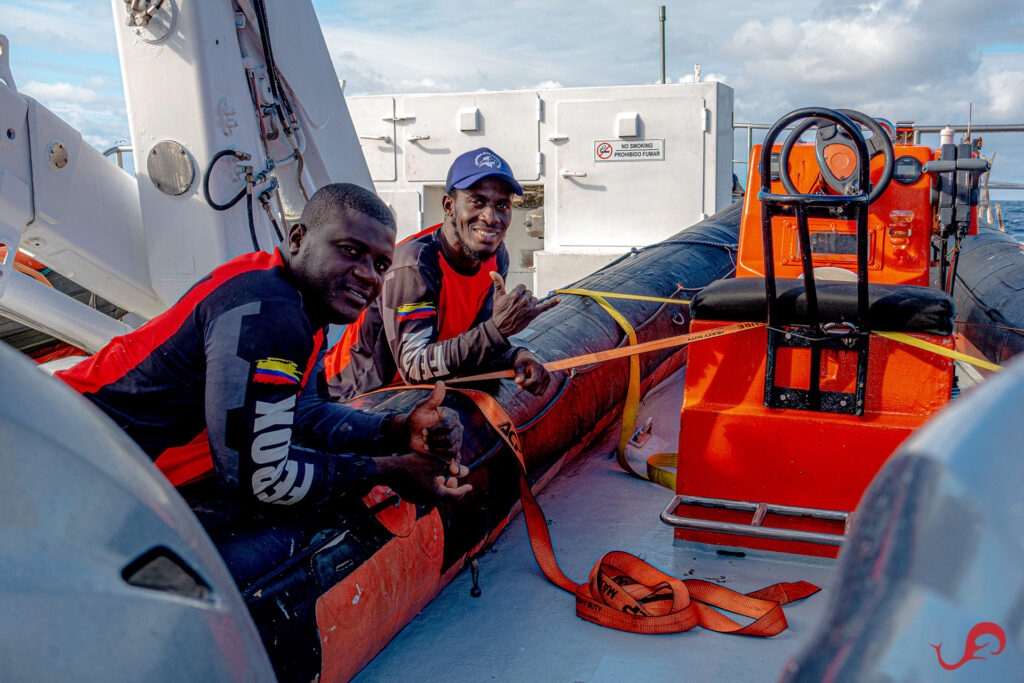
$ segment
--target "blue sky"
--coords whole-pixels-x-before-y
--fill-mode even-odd
[[[928,124],[963,123],[973,101],[975,123],[1024,123],[1024,4],[1018,0],[921,0],[728,2],[667,0],[667,70],[670,81],[692,79],[693,63],[701,63],[705,77],[721,80],[736,90],[735,120],[769,122],[796,107],[814,104],[859,109],[873,115]],[[439,92],[651,83],[659,79],[657,3],[630,3],[619,0],[508,0],[497,4],[459,0],[371,2],[314,0],[330,52],[348,94]],[[3,0],[0,4],[0,31],[10,38],[12,69],[20,91],[41,101],[78,128],[92,145],[103,148],[128,139],[110,0]],[[986,152],[999,151],[992,178],[1024,183],[1024,133],[1004,137],[986,136]],[[1024,192],[1002,197],[1024,199]]]

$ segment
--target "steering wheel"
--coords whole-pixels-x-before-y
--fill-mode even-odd
[[[841,195],[858,194],[859,157],[852,138],[833,121],[822,118],[806,118],[795,126],[783,145],[779,159],[779,178],[789,194],[799,194],[790,177],[788,163],[793,144],[812,126],[817,126],[815,141],[815,155],[822,177],[829,188]],[[858,111],[847,109],[836,110],[871,131],[871,136],[865,138],[869,161],[880,153],[885,157],[881,178],[869,188],[868,203],[873,202],[881,196],[892,180],[895,164],[894,148],[890,137],[876,120]],[[835,171],[847,171],[843,179],[837,176]]]

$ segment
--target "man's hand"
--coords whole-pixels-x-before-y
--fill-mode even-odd
[[[546,390],[550,382],[551,375],[543,366],[539,359],[530,351],[523,349],[518,352],[514,361],[515,378],[514,380],[517,385],[535,395],[542,395]]]
[[[439,381],[429,397],[417,403],[409,413],[395,416],[393,424],[396,429],[408,429],[409,439],[408,447],[414,452],[448,459],[457,458],[461,450],[463,427],[455,410],[440,407],[445,394],[445,384]]]
[[[468,484],[459,485],[459,480],[469,474],[469,469],[453,459],[448,463],[433,457],[416,454],[406,455],[374,458],[378,470],[377,475],[378,482],[391,487],[405,500],[413,503],[430,505],[448,498],[457,499],[472,490],[472,485]]]
[[[560,298],[556,297],[538,305],[538,299],[522,284],[517,285],[509,292],[505,292],[505,286],[502,276],[496,272],[491,272],[490,275],[494,283],[493,311],[492,319],[503,336],[507,338],[525,329],[530,322],[540,314],[552,308],[560,302]]]

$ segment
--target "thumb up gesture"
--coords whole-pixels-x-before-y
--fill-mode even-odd
[[[510,291],[505,291],[505,284],[501,274],[492,271],[490,275],[494,283],[493,311],[492,319],[503,336],[507,338],[525,329],[532,320],[542,313],[552,308],[560,302],[560,298],[556,297],[542,303],[538,303],[538,299],[522,284],[517,285]]]

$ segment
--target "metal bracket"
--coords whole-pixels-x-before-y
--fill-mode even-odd
[[[0,80],[3,80],[11,90],[17,92],[17,88],[9,64],[9,39],[4,35],[0,33]]]
[[[794,409],[862,416],[865,408],[868,361],[869,334],[849,329],[836,327],[825,330],[824,338],[810,339],[800,334],[795,328],[769,329],[764,402],[765,407]],[[779,348],[810,348],[813,354],[826,349],[857,354],[857,373],[854,393],[822,391],[820,387],[820,376],[811,380],[811,388],[805,390],[775,385],[776,361]]]
[[[654,417],[648,417],[642,426],[636,429],[630,440],[630,444],[640,448],[652,437]]]
[[[177,16],[177,9],[173,0],[125,0],[127,16],[126,25],[141,39],[149,43],[158,43],[168,36],[174,28]]]
[[[660,515],[661,522],[673,527],[787,541],[799,541],[823,545],[842,546],[845,540],[844,535],[775,528],[761,526],[766,514],[774,514],[825,520],[840,521],[845,524],[844,533],[848,530],[852,514],[847,512],[801,507],[692,496],[679,494],[674,497]],[[686,505],[752,512],[750,524],[744,524],[677,516],[674,511],[681,505]]]

